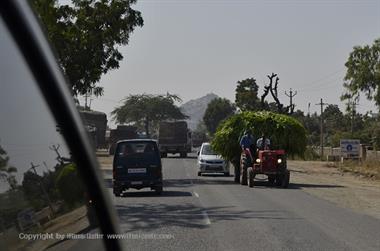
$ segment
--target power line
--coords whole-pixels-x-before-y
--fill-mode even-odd
[[[318,90],[322,88],[320,87],[324,87],[323,89],[331,88],[333,87],[337,87],[337,85],[336,84],[339,79],[339,77],[332,79],[328,81],[321,83],[317,85],[307,86],[304,88],[298,90],[303,91],[305,91],[303,92]]]

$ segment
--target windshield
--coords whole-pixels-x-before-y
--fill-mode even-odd
[[[33,77],[16,66],[23,57],[14,55],[9,44],[16,43],[5,26],[13,27],[21,33],[15,36],[30,54],[28,63],[46,48],[31,50],[30,44],[35,40],[19,39],[29,34],[28,27],[17,29],[23,20],[0,24],[0,250],[99,250],[107,236],[86,235],[100,233],[95,208],[102,213],[96,200],[90,205],[84,191],[96,191],[93,187],[87,187],[76,170],[84,170],[98,161],[98,172],[120,227],[120,235],[110,237],[121,240],[126,250],[376,250],[380,249],[380,0],[73,0],[0,0],[1,17],[30,17],[8,11],[9,3],[30,3],[56,56],[57,72],[62,72],[68,91],[83,123],[79,130],[87,132],[89,141],[79,145],[92,145],[94,163],[80,166],[75,158],[76,149],[68,149],[61,135],[78,125],[56,125],[53,113],[49,122],[49,106],[64,111],[64,107],[52,100],[44,101],[38,88],[32,92]],[[29,63],[42,73],[49,71],[38,61]],[[56,97],[57,88],[42,92],[48,97]],[[39,234],[54,234],[49,240],[44,240]],[[256,142],[264,134],[269,142]],[[253,136],[249,141],[243,137],[247,131]],[[47,74],[45,81],[49,85],[52,74]],[[83,237],[84,244],[75,237]]]
[[[205,145],[202,147],[202,150],[201,154],[204,155],[217,155],[212,149],[211,145]]]

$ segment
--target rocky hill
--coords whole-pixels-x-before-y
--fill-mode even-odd
[[[210,93],[206,95],[197,99],[194,99],[187,102],[180,106],[182,112],[188,116],[191,117],[187,120],[189,126],[191,130],[193,130],[197,127],[198,123],[202,120],[206,109],[207,109],[207,105],[214,99],[219,97],[214,93]]]

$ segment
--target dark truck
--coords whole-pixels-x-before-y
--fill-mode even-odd
[[[114,154],[116,146],[116,143],[121,140],[131,139],[135,139],[138,138],[137,129],[136,127],[132,126],[122,125],[118,125],[116,129],[112,129],[110,132],[109,143],[110,147],[109,148],[109,154],[112,155]]]
[[[158,137],[159,149],[162,157],[167,157],[168,153],[174,154],[179,153],[181,157],[187,157],[187,153],[191,153],[191,133],[187,125],[186,121],[176,121],[172,122],[161,122],[159,125],[159,133]]]

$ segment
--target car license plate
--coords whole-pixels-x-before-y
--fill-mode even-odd
[[[141,185],[144,183],[141,181],[131,181],[131,185]]]
[[[130,168],[129,170],[128,168],[128,173],[130,174],[145,173],[146,173],[146,168]]]

